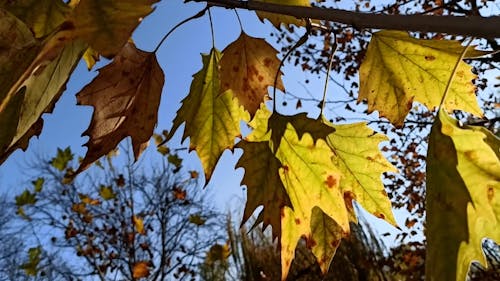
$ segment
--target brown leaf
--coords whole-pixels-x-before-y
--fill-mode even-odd
[[[284,87],[281,80],[281,73],[279,69],[280,62],[276,56],[277,52],[274,48],[263,39],[251,37],[242,32],[238,39],[225,48],[220,64],[221,70],[221,94],[230,88],[239,101],[239,102],[253,116],[259,107],[261,103],[265,101],[268,95],[268,86],[274,86],[280,90],[284,91]],[[275,86],[274,82],[276,75],[279,75]]]
[[[164,75],[157,61],[155,54],[139,50],[133,43],[127,43],[115,58],[113,62],[101,69],[99,75],[77,95],[78,105],[91,105],[95,108],[90,126],[83,134],[90,137],[87,144],[88,150],[86,155],[76,173],[76,174],[88,168],[90,164],[111,151],[127,136],[131,136],[135,159],[137,159],[148,144],[157,120],[157,115],[161,93],[164,82]]]

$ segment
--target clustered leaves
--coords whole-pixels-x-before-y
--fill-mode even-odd
[[[190,138],[189,149],[198,152],[207,184],[224,150],[243,149],[243,154],[236,166],[246,170],[242,183],[249,189],[242,222],[247,221],[259,206],[264,206],[255,223],[272,227],[273,238],[278,238],[281,250],[282,280],[286,279],[299,239],[304,238],[325,274],[342,238],[349,234],[349,222],[357,222],[353,200],[375,216],[396,226],[390,202],[381,179],[383,173],[398,171],[384,158],[378,146],[388,138],[372,130],[366,123],[332,124],[321,115],[314,119],[304,113],[288,116],[279,113],[273,96],[273,111],[267,108],[270,87],[284,92],[277,50],[263,39],[249,36],[242,31],[240,37],[220,52],[214,47],[202,57],[203,67],[193,78],[189,92],[177,114],[171,131],[160,138],[159,144],[169,140],[185,122],[183,140]],[[77,95],[78,104],[95,107],[91,123],[85,134],[89,136],[88,151],[76,174],[112,150],[127,136],[131,137],[135,158],[139,157],[153,134],[164,78],[155,53],[138,50],[128,39],[140,20],[152,11],[151,4],[157,1],[110,1],[82,0],[57,5],[58,17],[34,19],[31,13],[20,13],[22,2],[0,2],[0,44],[8,46],[0,54],[1,67],[12,70],[12,65],[20,65],[22,69],[0,82],[6,85],[0,93],[0,125],[14,119],[16,123],[0,133],[0,162],[17,148],[25,148],[30,137],[41,132],[41,113],[49,111],[62,92],[66,81],[82,54],[91,68],[100,55],[114,60],[101,69],[98,76]],[[495,228],[499,221],[499,140],[485,130],[469,126],[461,128],[447,113],[453,110],[461,110],[481,117],[483,113],[476,100],[471,67],[462,60],[485,54],[454,41],[416,39],[403,32],[381,31],[373,34],[360,68],[358,102],[367,101],[368,112],[377,111],[396,127],[402,126],[414,102],[419,102],[431,110],[440,109],[434,125],[428,155],[428,180],[427,217],[429,257],[426,261],[428,279],[463,280],[472,259],[481,259],[480,240],[486,236],[500,241]],[[259,17],[271,21],[275,27],[297,25],[305,25],[305,21],[285,16],[259,12]],[[139,260],[134,266],[134,279],[147,275],[147,264]],[[73,211],[85,217],[88,213],[87,205],[95,201],[75,203]],[[144,230],[143,220],[134,215],[130,221],[140,235]],[[32,194],[23,194],[19,199],[19,206],[36,202]],[[102,200],[114,200],[114,193],[103,186],[100,191]],[[264,2],[309,6],[309,1],[269,1]],[[240,129],[241,120],[247,122],[252,132],[243,138]],[[188,219],[194,225],[204,225],[204,219],[195,214]],[[169,155],[169,162],[181,166],[176,155]],[[348,34],[339,40],[350,41]],[[161,145],[158,151],[168,152]],[[180,190],[175,197],[183,198]],[[100,6],[99,13],[92,8]]]

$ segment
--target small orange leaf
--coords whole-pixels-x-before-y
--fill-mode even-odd
[[[181,188],[175,187],[173,188],[173,192],[175,199],[180,200],[185,200],[187,195],[186,191]]]
[[[280,62],[276,56],[277,52],[272,46],[263,39],[251,37],[242,32],[239,38],[224,49],[222,58],[220,62],[221,72],[221,93],[231,89],[241,105],[253,116],[259,107],[261,103],[265,101],[268,95],[268,86],[274,86],[280,90],[284,91],[284,87],[281,80],[281,73],[279,69]],[[276,75],[279,75],[275,86],[274,82]]]
[[[148,268],[149,262],[145,261],[139,261],[134,264],[133,267],[132,272],[133,270],[133,278],[139,278],[148,277],[150,273]]]

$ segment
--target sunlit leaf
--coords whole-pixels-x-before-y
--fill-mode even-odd
[[[83,38],[96,52],[106,57],[111,57],[117,54],[128,41],[133,31],[144,17],[153,11],[151,5],[159,1],[156,0],[123,0],[119,1],[107,0],[80,0],[78,5],[74,8],[71,20],[75,26],[75,31],[79,37]]]
[[[15,132],[11,137],[10,144],[0,152],[0,162],[2,162],[14,151],[18,148],[26,149],[30,138],[34,135],[39,135],[43,125],[43,121],[40,116],[44,113],[51,112],[55,103],[65,89],[65,85],[70,75],[80,58],[85,46],[81,41],[73,41],[68,43],[60,43],[62,46],[54,46],[55,50],[50,49],[50,44],[46,45],[36,60],[40,63],[39,65],[34,61],[30,66],[37,65],[36,71],[31,72],[28,76],[20,80],[25,88],[22,92],[16,92],[6,107],[7,109],[20,103],[20,107],[16,117],[12,117],[8,120],[17,120],[17,125],[14,121],[10,126],[15,126]],[[4,120],[3,112],[0,112],[0,119]],[[9,91],[15,91],[14,87],[9,89]],[[24,97],[19,96],[20,93],[24,93]],[[52,39],[58,42],[58,38]],[[42,54],[49,55],[46,57]]]
[[[89,48],[84,52],[83,56],[83,60],[84,59],[87,65],[88,70],[92,69],[92,68],[96,63],[96,62],[100,60],[100,56],[99,55],[94,49],[90,48]]]
[[[373,35],[367,50],[365,58],[360,68],[360,87],[358,101],[367,100],[369,113],[377,109],[380,115],[386,117],[397,126],[402,126],[405,118],[412,106],[413,101],[420,102],[430,109],[437,107],[440,103],[447,84],[464,47],[461,46],[459,41],[441,40],[421,40],[410,37],[406,32],[394,31],[380,31]],[[471,71],[472,67],[462,61],[459,65],[444,105],[447,110],[463,110],[476,115],[483,116],[475,95],[475,87],[471,81],[477,77]],[[480,52],[474,51],[469,51],[466,56],[477,56]]]
[[[220,92],[222,93],[230,89],[243,107],[253,116],[262,103],[268,98],[268,87],[275,87],[280,90],[285,91],[281,79],[281,73],[278,69],[280,62],[276,56],[277,52],[272,46],[263,39],[251,37],[242,32],[238,39],[226,47],[223,51],[223,56],[220,62],[221,70],[221,87]],[[278,75],[277,84],[274,83],[276,75]]]
[[[426,276],[427,280],[465,280],[471,261],[476,260],[486,264],[481,245],[482,239],[486,237],[500,243],[500,233],[498,229],[500,222],[500,169],[499,147],[500,140],[487,130],[481,127],[466,126],[462,127],[456,121],[441,110],[433,126],[430,137],[427,159],[427,192],[426,203],[427,209],[426,220],[427,232]]]
[[[210,179],[214,169],[224,150],[233,148],[236,137],[240,136],[240,120],[248,118],[247,115],[234,98],[231,91],[221,92],[220,72],[218,67],[221,54],[217,50],[212,49],[209,55],[202,55],[203,63],[203,68],[194,75],[189,94],[182,102],[182,106],[178,111],[174,121],[173,127],[168,138],[172,136],[181,124],[185,122],[185,126],[183,140],[190,137],[190,150],[195,150],[199,157],[203,167],[207,184]]]
[[[216,244],[212,246],[211,246],[207,253],[205,260],[206,264],[212,264],[218,261],[225,261],[230,255],[230,249],[228,244],[220,245],[222,244]]]
[[[55,168],[60,171],[64,171],[67,167],[69,163],[69,162],[73,160],[74,156],[70,148],[71,147],[66,147],[64,150],[60,148],[57,148],[57,153],[55,157],[51,159],[50,164],[51,165]]]
[[[244,211],[242,221],[244,223],[251,217],[257,207],[262,205],[263,208],[255,225],[262,221],[264,229],[271,224],[273,237],[277,237],[281,235],[281,209],[286,206],[291,206],[290,200],[287,194],[279,176],[280,161],[273,154],[267,141],[259,142],[249,142],[245,140],[241,140],[235,147],[243,149],[243,154],[235,166],[244,168],[245,172],[241,183],[247,186],[247,200]]]
[[[313,208],[317,207],[335,222],[344,233],[349,233],[348,212],[345,205],[339,182],[341,178],[338,168],[334,166],[331,159],[335,156],[329,146],[321,139],[315,142],[309,134],[304,134],[300,140],[295,130],[291,124],[287,124],[281,143],[276,153],[276,157],[280,160],[282,166],[279,170],[280,177],[292,203],[293,211],[285,206],[286,215],[282,220],[282,268],[283,276],[286,276],[290,262],[288,258],[293,257],[292,251],[295,247],[299,237],[303,235],[307,237],[310,236],[312,225]],[[316,257],[319,262],[326,262],[324,256],[329,254],[320,250],[316,250],[322,255]],[[293,233],[287,233],[293,229]]]
[[[397,169],[391,165],[381,153],[378,147],[380,143],[387,140],[386,136],[376,133],[364,123],[353,123],[355,124],[335,125],[330,125],[336,130],[326,138],[328,146],[334,151],[333,163],[339,168],[341,174],[340,187],[346,200],[347,207],[353,212],[351,200],[355,200],[369,212],[377,217],[384,219],[392,225],[396,225],[392,211],[390,199],[384,189],[381,177],[383,172],[397,172]]]
[[[148,144],[157,121],[157,116],[164,79],[163,72],[158,64],[156,54],[138,50],[133,43],[127,43],[116,57],[112,63],[100,69],[99,74],[93,81],[82,89],[77,95],[78,105],[92,105],[94,109],[91,124],[84,134],[89,136],[89,140],[86,145],[88,149],[87,153],[76,173],[80,172],[89,167],[91,163],[110,152],[127,136],[131,136],[134,155],[136,160]]]
[[[268,19],[276,28],[280,28],[281,24],[288,25],[292,24],[294,25],[301,26],[305,25],[305,20],[296,18],[292,16],[278,14],[272,13],[267,12],[257,11],[257,14],[261,20]],[[262,2],[276,4],[284,5],[299,6],[303,6],[310,7],[310,0],[259,0]]]

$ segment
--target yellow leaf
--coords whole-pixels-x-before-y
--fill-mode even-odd
[[[171,138],[181,124],[185,121],[185,127],[183,136],[183,140],[190,137],[190,150],[196,150],[202,164],[207,184],[210,179],[213,171],[220,157],[225,149],[233,149],[236,136],[240,136],[240,121],[248,119],[248,116],[235,100],[231,91],[227,91],[221,94],[221,90],[219,64],[221,54],[216,49],[212,49],[209,55],[202,55],[203,63],[203,68],[194,75],[189,94],[182,102],[182,106],[178,111],[174,121],[173,127],[167,139]]]
[[[405,118],[412,106],[413,101],[420,102],[430,109],[438,107],[453,70],[464,48],[459,41],[443,40],[421,40],[410,37],[406,32],[394,31],[381,31],[374,34],[367,50],[366,56],[360,68],[360,87],[358,101],[367,100],[369,113],[377,109],[381,115],[388,119],[397,126],[402,126]],[[475,87],[471,81],[477,77],[471,71],[472,67],[461,61],[456,72],[453,82],[447,96],[444,106],[447,110],[463,110],[479,116],[483,116],[475,95]],[[477,56],[479,52],[470,51],[466,55]]]
[[[83,58],[87,65],[88,70],[91,70],[95,63],[100,60],[100,56],[99,55],[95,50],[91,48],[87,48],[83,55]]]
[[[135,263],[134,264],[132,270],[132,277],[135,279],[141,278],[148,277],[150,273],[149,270],[149,262],[145,261],[140,261]]]
[[[116,195],[113,190],[111,186],[105,186],[103,185],[100,187],[99,194],[104,200],[110,200],[116,198]]]
[[[275,156],[280,160],[281,164],[279,171],[280,177],[292,203],[293,211],[285,206],[285,216],[282,220],[282,277],[286,276],[297,241],[303,235],[312,239],[318,243],[319,239],[311,236],[311,230],[318,226],[312,224],[316,220],[313,208],[317,207],[334,222],[338,225],[339,232],[348,233],[349,229],[348,212],[345,206],[344,200],[339,181],[341,175],[331,160],[335,156],[324,140],[320,139],[315,142],[310,134],[305,134],[299,139],[294,127],[289,122]],[[323,270],[329,267],[329,258],[325,258],[334,252],[333,245],[317,245],[315,255]],[[331,250],[326,251],[327,247]]]
[[[274,48],[263,39],[251,37],[242,32],[238,39],[226,47],[223,51],[223,56],[220,62],[221,72],[221,93],[231,89],[241,105],[253,116],[262,103],[268,98],[268,87],[271,86],[283,91],[284,89],[281,79],[281,73],[278,69],[280,62],[276,56],[277,52]],[[274,85],[275,76],[278,75],[277,83]]]
[[[334,125],[329,124],[335,129],[335,133],[329,134],[326,140],[328,145],[334,152],[333,162],[339,169],[341,173],[340,187],[344,195],[348,209],[354,213],[351,201],[355,200],[369,212],[379,218],[384,219],[395,227],[396,223],[392,211],[391,204],[381,179],[382,173],[387,172],[397,172],[397,169],[391,165],[381,153],[378,147],[381,141],[387,141],[387,137],[381,134],[374,134],[373,130],[364,123],[354,123],[356,124]]]
[[[426,200],[427,212],[426,216],[427,236],[426,274],[427,280],[465,280],[470,264],[473,260],[486,264],[481,245],[482,239],[488,237],[500,243],[500,232],[498,228],[500,224],[500,171],[500,140],[485,128],[469,126],[460,127],[457,121],[450,117],[445,111],[441,110],[433,126],[430,136],[427,160],[427,195]]]
[[[110,58],[117,54],[128,41],[133,31],[144,17],[151,13],[154,9],[150,6],[158,1],[156,0],[123,0],[119,1],[107,0],[80,0],[74,9],[71,18],[75,26],[75,31],[78,36],[82,38],[96,51],[105,57]]]
[[[131,136],[134,155],[136,160],[148,144],[157,121],[157,116],[164,79],[164,75],[157,61],[154,53],[138,50],[133,43],[127,43],[111,64],[100,69],[99,74],[93,81],[82,89],[77,95],[78,105],[92,105],[94,109],[91,124],[84,134],[89,136],[89,140],[86,145],[88,149],[87,153],[76,173],[77,174],[86,169],[96,160],[110,152],[127,136]]]
[[[212,246],[211,247],[207,253],[207,255],[205,261],[208,264],[212,264],[217,261],[225,261],[230,255],[230,249],[228,244],[220,245],[222,244],[216,244]]]
[[[268,19],[276,28],[280,28],[281,24],[283,24],[287,26],[291,24],[299,26],[304,26],[306,22],[304,19],[299,19],[292,16],[283,15],[272,13],[267,12],[257,11],[257,14],[261,21],[264,21],[264,19]],[[310,7],[310,0],[260,0],[260,2],[276,4],[295,6],[303,6]]]
[[[146,234],[144,227],[143,219],[140,217],[134,215],[132,218],[135,228],[135,229],[139,234],[144,235]]]
[[[241,140],[235,147],[243,149],[243,154],[235,166],[244,168],[245,172],[241,183],[247,186],[247,200],[243,214],[242,223],[245,223],[252,215],[257,208],[262,204],[263,208],[254,226],[263,221],[264,230],[270,224],[272,229],[273,238],[280,236],[282,231],[280,221],[282,208],[286,206],[291,207],[290,199],[279,176],[279,169],[282,165],[271,150],[267,141],[259,142],[249,142],[245,140]]]

